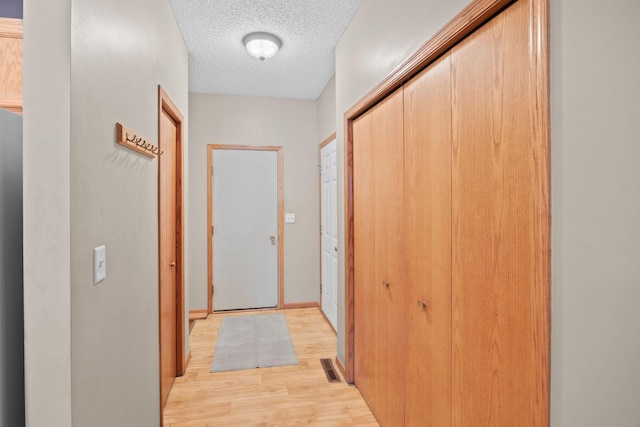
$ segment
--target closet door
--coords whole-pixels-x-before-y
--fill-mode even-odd
[[[453,322],[453,426],[548,426],[548,319],[549,197],[547,136],[539,131],[542,111],[537,103],[536,66],[540,55],[534,19],[535,9],[529,0],[519,0],[454,48],[451,53],[453,98],[453,166],[452,170],[453,210],[453,273],[452,284]]]
[[[355,319],[354,342],[354,380],[361,393],[375,414],[382,426],[401,426],[404,415],[404,364],[408,356],[405,349],[405,295],[406,289],[403,274],[404,265],[403,194],[404,181],[403,174],[403,90],[399,89],[355,121],[353,127],[354,199],[354,313]]]
[[[406,313],[408,319],[405,394],[405,426],[449,426],[451,422],[451,105],[450,56],[447,54],[404,86],[405,218],[406,269],[408,290]]]

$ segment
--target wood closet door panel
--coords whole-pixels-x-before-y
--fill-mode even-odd
[[[450,55],[447,54],[405,85],[405,120],[405,231],[407,284],[409,293],[406,311],[408,319],[405,394],[405,426],[449,426],[451,422],[451,96]],[[423,301],[427,304],[425,309],[418,304]]]
[[[506,427],[548,426],[549,378],[549,282],[548,137],[537,130],[544,110],[536,100],[537,32],[542,30],[534,22],[534,8],[529,0],[519,0],[458,45],[452,51],[453,115],[453,234],[452,238],[453,368],[453,425],[472,427],[497,426]]]
[[[379,275],[375,265],[375,210],[376,196],[373,185],[375,170],[373,135],[372,117],[365,115],[353,123],[354,140],[353,145],[353,177],[354,221],[353,225],[354,239],[354,381],[370,406],[374,407],[375,368],[380,359],[379,354],[373,350],[377,347],[376,335],[382,325],[382,317],[376,314],[377,305],[374,296],[380,292],[377,276]]]
[[[355,372],[354,380],[363,396],[374,412],[382,426],[400,426],[404,417],[404,362],[406,358],[404,313],[405,309],[403,204],[404,200],[403,156],[403,91],[401,88],[354,122],[353,131],[354,187],[354,256]]]

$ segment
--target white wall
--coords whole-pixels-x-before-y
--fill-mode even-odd
[[[24,4],[24,67],[23,84],[24,120],[23,124],[24,256],[25,397],[27,426],[71,427],[71,389],[70,232],[70,178],[70,112],[71,0],[26,0]]]
[[[346,30],[336,48],[336,109],[338,168],[338,239],[340,248],[344,248],[344,185],[339,183],[344,183],[344,114],[350,108],[388,75],[405,59],[414,52],[461,10],[468,4],[469,0],[440,1],[436,0],[364,0]],[[341,361],[345,362],[345,345],[344,298],[338,300],[338,356]],[[344,251],[340,251],[338,266],[338,295],[344,295]]]
[[[146,0],[74,0],[72,4],[71,121],[71,240],[72,374],[73,420],[75,425],[138,426],[159,424],[158,307],[158,159],[149,159],[115,144],[114,130],[118,121],[158,143],[158,83],[167,92],[184,116],[188,118],[188,54],[168,1]],[[92,280],[92,247],[106,244],[107,279],[95,286]]]
[[[317,101],[317,112],[318,134],[318,140],[320,144],[336,131],[336,95],[335,74],[329,81],[321,93]],[[318,163],[320,161],[318,155]]]
[[[271,98],[217,95],[189,93],[190,126],[190,145],[189,172],[191,187],[189,236],[191,257],[189,267],[191,274],[190,310],[207,309],[207,144],[218,144],[284,146],[284,211],[296,213],[296,223],[284,225],[284,273],[285,303],[319,302],[319,173],[318,169],[317,114],[316,101]]]
[[[121,122],[157,143],[157,87],[160,83],[185,116],[185,131],[188,127],[187,52],[168,1],[142,0],[59,0],[48,2],[26,1],[25,10],[25,314],[28,426],[157,426],[160,419],[158,349],[158,254],[157,159],[151,160],[115,144],[115,122]],[[105,281],[95,286],[92,279],[92,248],[105,243],[108,275]]]
[[[586,2],[578,0],[551,0],[552,220],[552,425],[560,427],[639,427],[640,421],[640,214],[640,52],[638,48],[640,4],[637,0],[623,0],[612,2]]]
[[[0,107],[0,145],[2,152],[0,159],[0,426],[17,426],[24,425],[24,361],[23,300],[22,207],[23,201],[22,192],[22,118]]]

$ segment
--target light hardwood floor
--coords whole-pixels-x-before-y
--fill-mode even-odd
[[[336,336],[317,308],[279,310],[285,314],[293,343],[299,362],[299,366],[291,366],[216,373],[209,372],[218,331],[223,317],[230,316],[273,313],[278,311],[273,310],[267,311],[209,315],[207,319],[197,321],[190,335],[191,359],[185,375],[177,379],[169,395],[164,412],[164,427],[211,426],[314,426],[322,427],[345,426],[375,427],[379,425],[357,389],[346,384],[342,377],[340,383],[328,383],[321,366],[319,358],[336,358]]]

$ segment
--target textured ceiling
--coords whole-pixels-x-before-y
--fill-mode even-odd
[[[306,99],[316,99],[335,71],[335,47],[346,27],[360,4],[361,0],[171,0],[172,7],[189,51],[189,91],[194,92]],[[263,31],[273,33],[282,39],[282,47],[276,56],[261,62],[249,55],[242,43],[243,36],[254,31]]]

